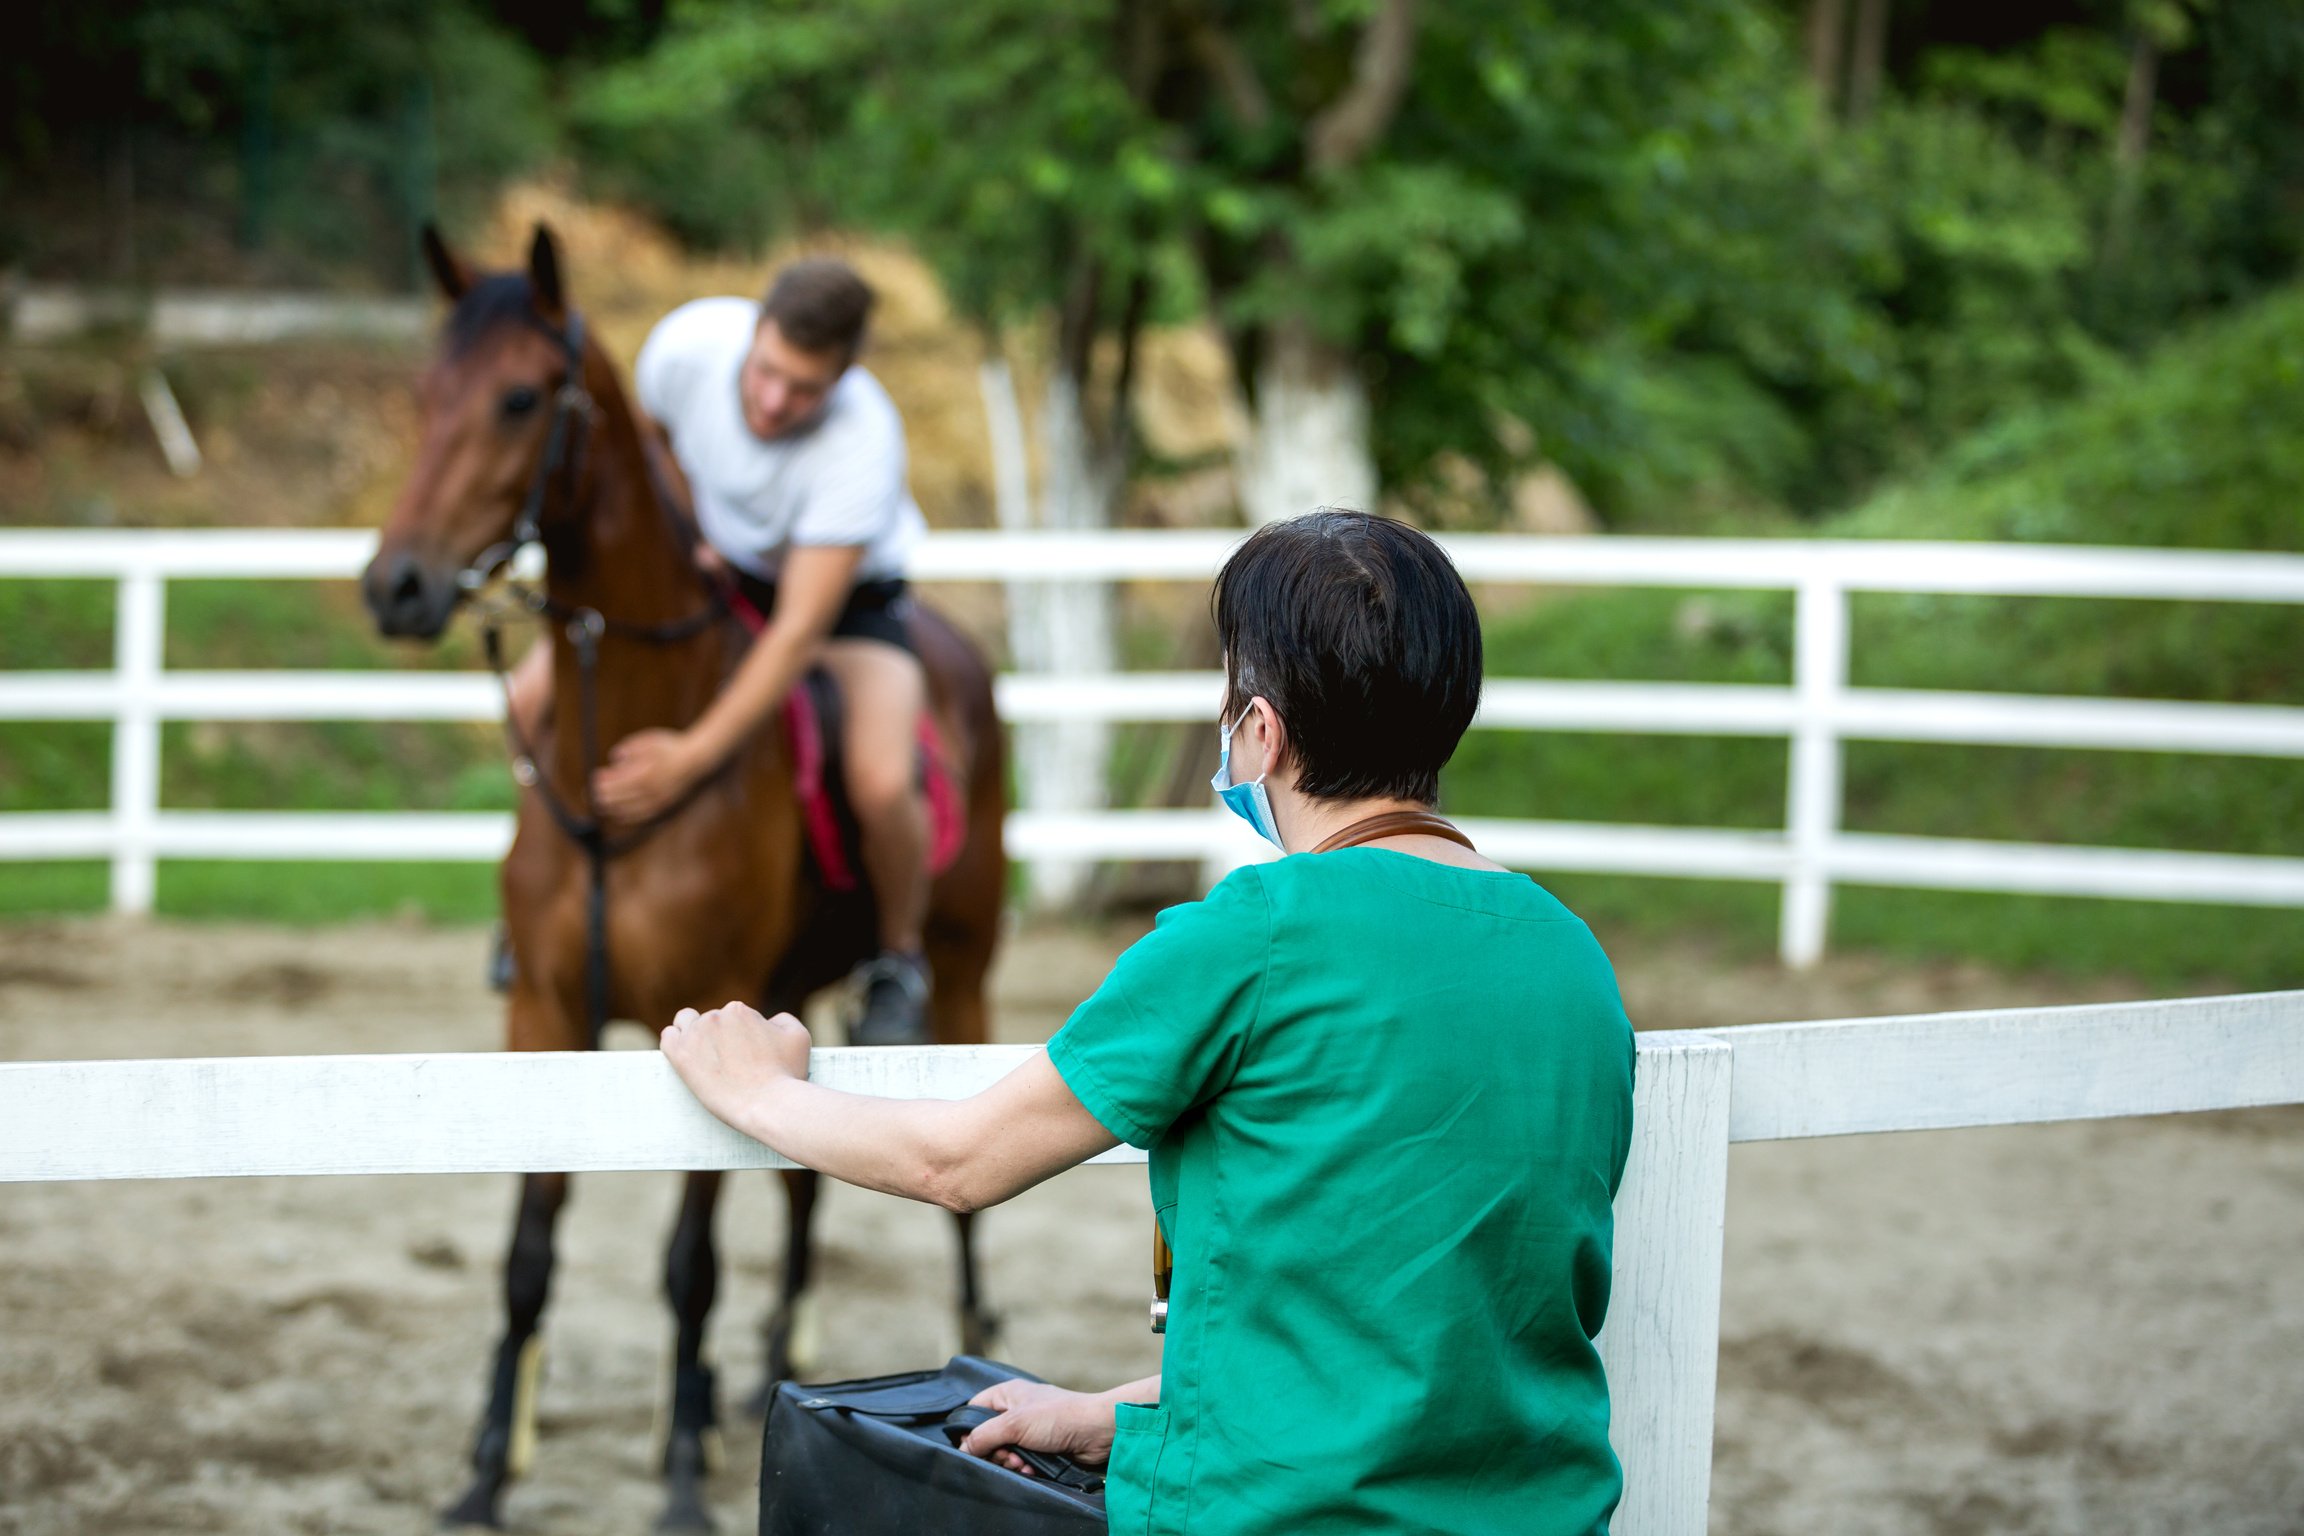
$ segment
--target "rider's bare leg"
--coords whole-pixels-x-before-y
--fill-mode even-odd
[[[919,956],[929,891],[927,811],[918,783],[918,731],[927,691],[920,661],[901,647],[872,639],[836,639],[825,642],[822,659],[841,689],[846,714],[843,741],[848,792],[861,831],[862,857],[877,901],[882,949],[901,955]]]

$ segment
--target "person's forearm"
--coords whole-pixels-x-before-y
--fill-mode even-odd
[[[1017,1092],[1031,1093],[1035,1075],[1053,1076],[1044,1058],[1026,1063],[987,1091],[961,1100],[897,1099],[845,1093],[792,1077],[778,1078],[723,1115],[736,1127],[798,1163],[844,1181],[966,1213],[999,1203],[1116,1143],[1075,1101],[1076,1122],[1049,1126],[1018,1107]]]
[[[739,1129],[801,1165],[849,1183],[962,1211],[972,1210],[1015,1192],[989,1187],[970,1162],[966,1101],[892,1099],[845,1093],[801,1080],[780,1079],[754,1098],[738,1121]]]
[[[798,680],[822,643],[813,626],[771,624],[746,654],[733,676],[688,732],[704,762],[714,768],[728,759],[771,713]]]
[[[1099,1396],[1115,1406],[1127,1404],[1157,1403],[1160,1397],[1161,1373],[1154,1374],[1109,1390]]]

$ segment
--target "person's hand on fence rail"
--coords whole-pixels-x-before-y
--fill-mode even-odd
[[[683,1008],[660,1036],[660,1049],[686,1085],[711,1113],[730,1124],[739,1124],[744,1112],[778,1078],[807,1079],[812,1040],[805,1026],[789,1012],[767,1018],[745,1003],[733,1001],[720,1008],[704,1012]]]

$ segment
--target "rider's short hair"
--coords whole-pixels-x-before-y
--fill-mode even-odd
[[[1215,582],[1212,607],[1226,662],[1225,719],[1235,719],[1255,696],[1266,699],[1286,726],[1301,792],[1317,798],[1352,799],[1387,796],[1433,804],[1438,799],[1438,777],[1477,710],[1483,667],[1481,624],[1470,594],[1449,558],[1431,538],[1399,521],[1357,512],[1324,508],[1259,529],[1233,553]]]
[[[873,290],[847,263],[836,258],[811,258],[792,263],[778,272],[761,305],[761,319],[775,321],[782,336],[793,345],[809,352],[838,352],[848,362],[860,351],[875,298]]]

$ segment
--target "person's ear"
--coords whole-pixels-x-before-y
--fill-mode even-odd
[[[1289,762],[1289,739],[1285,725],[1269,701],[1259,696],[1252,703],[1252,720],[1256,728],[1258,741],[1263,750],[1262,773],[1266,775],[1279,775]]]

